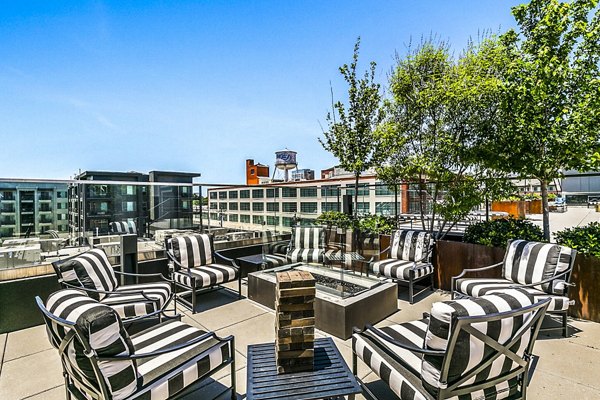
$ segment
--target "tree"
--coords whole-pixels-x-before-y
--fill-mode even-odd
[[[457,61],[453,59],[447,44],[430,39],[422,42],[415,50],[410,49],[405,58],[399,58],[390,78],[391,99],[387,104],[388,115],[382,129],[378,131],[382,145],[386,150],[386,161],[377,171],[380,178],[390,185],[404,181],[413,182],[413,188],[417,190],[421,218],[423,229],[433,232],[439,216],[444,222],[439,224],[436,236],[441,237],[460,220],[464,219],[473,208],[481,204],[488,195],[493,197],[499,186],[496,182],[505,182],[502,176],[497,176],[484,167],[480,159],[482,154],[479,148],[481,131],[495,131],[500,88],[498,69],[503,65],[499,55],[506,54],[498,50],[499,42],[490,36],[477,45],[471,43]]]
[[[374,132],[383,118],[381,107],[380,85],[374,82],[376,62],[371,62],[369,70],[365,71],[363,78],[357,78],[357,67],[360,43],[360,38],[358,38],[354,47],[353,59],[350,65],[344,64],[339,70],[348,85],[348,107],[341,100],[332,104],[332,111],[325,116],[329,128],[323,132],[325,140],[319,139],[320,144],[338,159],[342,168],[352,172],[355,178],[354,202],[355,206],[358,201],[358,186],[360,175],[378,162],[378,146]],[[357,207],[354,207],[354,217],[357,217]]]
[[[487,137],[488,165],[498,170],[515,173],[523,177],[534,177],[540,181],[543,205],[543,228],[545,240],[550,240],[548,196],[548,184],[565,169],[587,169],[596,159],[600,141],[600,77],[599,73],[600,49],[600,13],[597,7],[598,0],[575,0],[571,2],[560,2],[556,0],[533,0],[528,4],[517,6],[512,9],[521,34],[511,30],[502,35],[501,39],[507,52],[508,65],[503,71],[504,88],[499,131]]]

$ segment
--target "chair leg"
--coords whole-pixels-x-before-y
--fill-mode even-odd
[[[68,376],[64,371],[63,374],[65,384],[66,398],[67,400],[71,400],[71,394],[69,388],[69,380]]]
[[[195,314],[196,312],[196,291],[195,278],[192,278],[191,282],[192,286],[191,290],[192,304],[192,314]]]
[[[563,335],[566,339],[568,337],[568,333],[567,316],[567,312],[565,311],[562,316],[563,334]]]
[[[409,301],[411,305],[414,303],[414,283],[412,274],[410,274],[409,279]]]
[[[242,283],[241,272],[239,273],[238,284],[238,299],[241,299],[242,297],[241,293]]]
[[[236,383],[235,351],[235,339],[233,338],[231,342],[232,361],[231,366],[231,400],[237,400]]]

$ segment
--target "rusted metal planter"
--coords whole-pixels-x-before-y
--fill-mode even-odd
[[[526,205],[524,201],[493,201],[491,207],[492,211],[506,212],[511,216],[515,218],[524,218],[526,211]]]
[[[576,258],[571,280],[576,286],[569,289],[569,297],[576,302],[569,309],[569,315],[579,318],[596,322],[600,322],[600,258],[578,254]]]

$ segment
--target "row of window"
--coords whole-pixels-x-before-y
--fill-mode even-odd
[[[271,212],[277,212],[281,211],[290,213],[298,211],[298,207],[296,202],[282,202],[280,210],[280,203],[266,203],[266,211]],[[375,214],[393,215],[397,212],[393,202],[375,202]],[[265,203],[259,202],[239,202],[239,211],[251,211],[260,212],[265,211]],[[300,202],[300,212],[305,213],[318,213],[318,202]],[[334,211],[340,211],[340,202],[321,202],[321,212]],[[238,203],[218,203],[218,209],[222,211],[238,211]],[[359,213],[370,213],[370,202],[357,202],[357,209]],[[217,210],[217,203],[210,203],[210,210]]]
[[[215,200],[218,198],[219,200],[245,198],[276,198],[280,197],[287,198],[293,198],[298,197],[298,191],[300,197],[317,197],[318,191],[318,187],[313,186],[309,187],[303,187],[297,188],[295,187],[246,189],[225,191],[210,191],[209,198]],[[325,185],[320,188],[322,197],[338,197],[341,193],[341,185]],[[375,195],[394,195],[394,190],[383,184],[380,183],[375,185]],[[365,183],[358,185],[358,196],[369,196],[369,184]],[[347,184],[345,194],[354,195],[355,189],[355,184]]]

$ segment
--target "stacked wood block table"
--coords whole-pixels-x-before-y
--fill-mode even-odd
[[[292,270],[276,273],[276,296],[275,303],[276,321],[276,363],[278,373],[285,373],[307,371],[313,371],[314,353],[314,335],[315,325],[314,302],[316,293],[315,280],[309,271]]]

